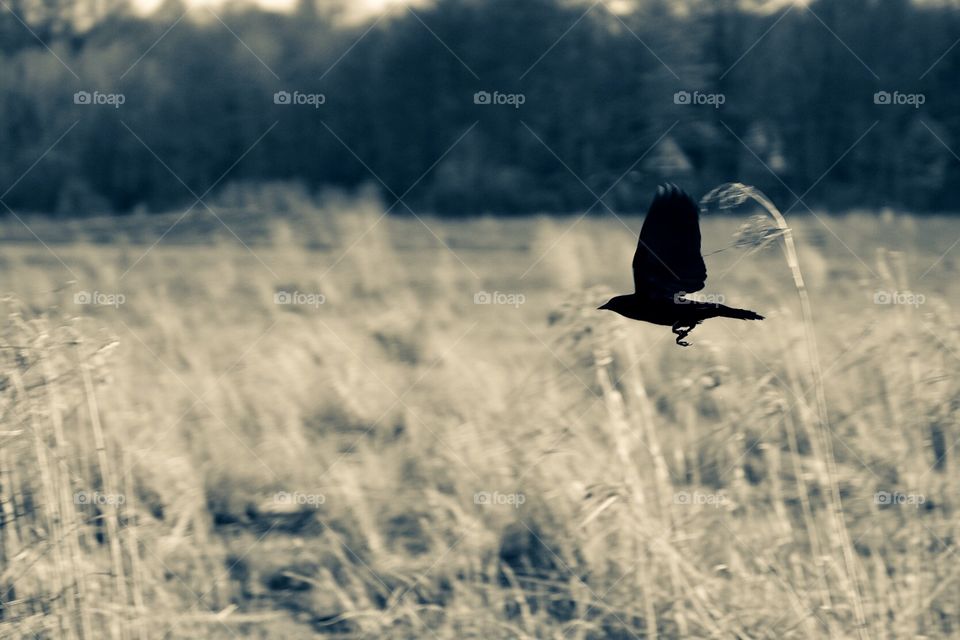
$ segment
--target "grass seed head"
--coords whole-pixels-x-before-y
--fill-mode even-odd
[[[770,217],[762,214],[756,214],[747,219],[738,229],[733,236],[735,248],[741,248],[762,249],[784,234],[784,230],[779,228]]]

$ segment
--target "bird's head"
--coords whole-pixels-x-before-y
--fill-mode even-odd
[[[622,306],[624,296],[615,296],[599,307],[598,306],[598,310],[611,310],[617,312]]]

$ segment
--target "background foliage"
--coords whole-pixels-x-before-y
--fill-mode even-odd
[[[298,180],[313,191],[324,187],[355,188],[378,177],[399,196],[443,155],[442,159],[404,199],[413,207],[450,215],[582,210],[630,170],[604,200],[618,210],[643,210],[652,186],[667,176],[696,190],[734,179],[756,184],[777,199],[796,193],[812,206],[851,207],[901,206],[920,211],[951,208],[950,187],[960,176],[960,162],[952,150],[960,133],[960,98],[953,88],[960,69],[960,52],[952,48],[960,31],[957,7],[895,0],[824,0],[765,12],[730,1],[702,3],[635,2],[632,11],[613,14],[606,5],[552,0],[443,0],[347,26],[335,5],[303,5],[288,15],[243,8],[213,12],[169,3],[147,20],[120,6],[109,7],[101,20],[82,30],[62,15],[77,4],[14,2],[0,19],[0,185],[17,184],[2,198],[12,208],[78,215],[82,212],[129,211],[143,204],[154,211],[188,205],[209,187],[229,169],[229,181]],[[281,90],[325,94],[321,108],[274,105],[273,94]],[[119,109],[73,104],[74,92],[122,93],[127,100]],[[521,107],[474,104],[476,91],[524,94]],[[675,91],[724,94],[722,106],[674,104]],[[923,93],[924,105],[876,105],[874,92]],[[75,122],[38,171],[16,180]]]

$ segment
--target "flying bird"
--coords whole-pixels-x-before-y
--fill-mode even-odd
[[[628,318],[672,327],[678,346],[690,346],[684,340],[697,325],[709,318],[722,317],[746,320],[763,320],[764,317],[751,310],[732,308],[721,304],[704,302],[686,298],[685,294],[704,289],[707,273],[701,250],[701,236],[699,226],[699,208],[695,201],[674,184],[659,186],[645,219],[632,264],[636,293],[616,296],[598,308],[613,311]]]

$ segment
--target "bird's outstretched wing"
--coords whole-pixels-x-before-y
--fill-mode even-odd
[[[701,254],[701,237],[698,218],[699,212],[697,202],[673,184],[659,187],[645,219],[639,238],[638,246],[632,262],[636,293],[651,297],[672,297],[681,292],[694,292],[703,289],[707,275],[705,264]]]

